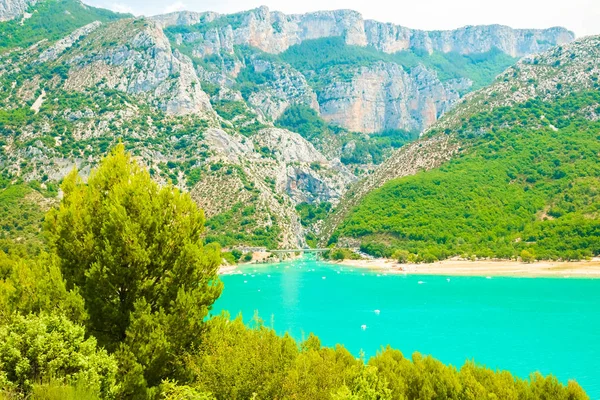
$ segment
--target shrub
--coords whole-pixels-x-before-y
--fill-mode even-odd
[[[117,365],[114,359],[103,350],[97,348],[95,337],[85,338],[85,331],[83,327],[75,324],[62,315],[15,316],[13,321],[0,327],[0,378],[0,387],[21,392],[26,394],[32,391],[36,383],[48,380],[64,384],[80,384],[104,398],[111,398],[116,390],[116,381]]]

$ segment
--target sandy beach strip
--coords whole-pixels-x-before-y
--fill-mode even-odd
[[[542,261],[531,263],[525,263],[508,260],[479,260],[475,261],[452,259],[429,264],[400,264],[392,260],[385,259],[363,260],[344,260],[335,264],[351,267],[364,268],[380,272],[404,274],[424,275],[459,276],[483,276],[534,277],[579,278],[600,278],[600,259],[596,258],[588,261],[565,262],[561,261]]]

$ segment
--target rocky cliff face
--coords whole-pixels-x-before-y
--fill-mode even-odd
[[[349,82],[336,82],[324,89],[320,97],[320,108],[323,118],[335,124],[357,132],[377,132],[394,129],[401,129],[409,131],[420,131],[434,123],[442,115],[450,109],[460,98],[459,91],[465,91],[471,86],[471,82],[464,80],[452,80],[442,83],[433,72],[421,66],[414,68],[408,72],[395,63],[378,63],[375,67],[361,67]]]
[[[393,53],[404,50],[423,50],[429,52],[457,52],[463,54],[486,52],[496,47],[507,54],[517,57],[545,50],[555,45],[567,43],[574,40],[574,34],[563,28],[554,28],[542,30],[523,29],[519,30],[500,25],[484,26],[470,26],[455,30],[431,32],[411,29],[400,26],[363,19],[360,13],[348,10],[318,12],[299,15],[288,15],[278,12],[272,12],[265,6],[251,11],[227,16],[211,13],[198,13],[184,12],[155,17],[156,21],[164,27],[179,25],[213,24],[213,28],[207,30],[202,39],[202,46],[198,47],[198,55],[204,55],[225,52],[232,54],[234,45],[249,45],[269,53],[280,53],[292,46],[306,40],[337,36],[344,37],[347,44],[361,46],[371,46],[387,53]]]
[[[269,53],[280,53],[292,46],[306,40],[337,36],[343,36],[348,44],[363,46],[367,45],[367,40],[364,28],[364,21],[359,13],[347,10],[318,12],[301,15],[288,15],[278,12],[271,12],[266,6],[251,11],[230,15],[221,15],[214,13],[196,13],[186,12],[154,17],[152,18],[164,27],[179,25],[184,26],[202,24],[211,24],[215,27],[207,29],[202,36],[202,45],[197,47],[197,54],[203,56],[222,52],[232,54],[234,45],[245,45],[254,47]]]
[[[374,49],[385,55],[405,51],[431,54],[435,53],[480,54],[495,50],[512,57],[520,57],[547,49],[552,46],[574,40],[574,34],[560,27],[543,30],[517,30],[504,26],[473,26],[450,31],[427,32],[363,19],[359,13],[346,10],[310,13],[301,15],[287,15],[262,8],[231,15],[184,12],[152,17],[158,25],[171,31],[174,44],[186,51],[194,58],[217,60],[211,65],[198,65],[198,74],[203,78],[216,84],[234,87],[239,73],[246,68],[269,73],[268,83],[261,85],[260,91],[252,95],[248,102],[265,118],[275,120],[292,104],[305,104],[319,112],[327,120],[349,130],[364,133],[373,133],[388,129],[404,129],[421,131],[427,128],[456,103],[462,93],[467,92],[472,84],[468,79],[442,80],[436,71],[429,67],[404,68],[397,63],[388,62],[345,68],[343,80],[338,76],[331,76],[328,84],[310,87],[306,77],[289,65],[280,62],[251,59],[240,55],[235,48],[250,47],[270,54],[279,54],[294,46],[312,39],[339,37],[348,45]]]
[[[600,36],[589,36],[561,46],[556,47],[542,53],[525,57],[514,66],[510,68],[501,75],[496,83],[466,96],[453,111],[440,120],[434,128],[441,129],[453,129],[472,114],[498,107],[510,106],[536,98],[548,101],[567,93],[575,92],[583,90],[597,90],[600,77]]]
[[[315,92],[307,82],[305,77],[301,73],[290,67],[282,64],[256,59],[251,63],[251,67],[256,73],[266,74],[269,78],[260,91],[258,91],[249,96],[248,103],[265,118],[275,120],[281,116],[290,105],[301,104],[306,105],[318,111],[320,106]]]
[[[228,228],[246,234],[250,234],[257,229],[273,229],[276,225],[281,231],[279,242],[284,247],[304,246],[303,228],[295,211],[295,205],[304,202],[317,203],[323,200],[337,204],[349,184],[356,178],[338,161],[329,161],[299,134],[276,128],[268,128],[259,131],[251,141],[238,134],[229,134],[219,129],[210,129],[204,132],[204,140],[212,155],[207,162],[213,165],[224,165],[224,168],[212,169],[192,190],[192,196],[205,211],[208,219],[228,213],[236,226]],[[238,223],[251,216],[255,223],[250,226]],[[252,208],[252,215],[244,215],[243,209],[239,205]],[[257,147],[262,153],[256,152]]]
[[[151,172],[159,182],[172,182],[184,190],[191,190],[194,198],[206,211],[209,221],[228,215],[232,225],[226,229],[244,242],[262,234],[269,246],[299,247],[304,245],[304,231],[294,207],[301,202],[336,202],[355,178],[338,160],[328,159],[299,134],[262,124],[245,136],[236,131],[240,116],[218,116],[211,102],[244,102],[237,92],[223,88],[213,100],[202,90],[202,80],[191,59],[174,48],[160,27],[151,20],[123,19],[112,23],[95,22],[83,26],[55,42],[44,42],[6,57],[0,54],[0,99],[2,139],[0,150],[0,168],[2,172],[30,181],[42,181],[49,184],[60,180],[76,166],[84,176],[115,142],[122,141]],[[278,79],[268,82],[270,102],[260,98],[258,93],[248,102],[267,118],[274,118],[292,102],[304,102],[317,106],[316,97],[301,74],[291,72],[279,66],[257,62],[256,70],[269,72]],[[208,230],[209,235],[221,235],[225,229],[213,223]],[[279,88],[287,86],[297,87],[295,97]],[[252,209],[251,215],[242,213],[248,208]]]
[[[409,29],[391,24],[385,24],[374,21],[365,21],[365,28],[368,44],[387,53],[393,53],[404,50],[415,49],[432,53],[436,51],[445,53],[452,52],[463,54],[482,53],[495,49],[500,49],[503,53],[516,57],[520,57],[546,50],[552,46],[568,43],[574,40],[574,34],[566,29],[557,27],[543,30],[525,29],[513,29],[509,27],[500,25],[482,26],[471,26],[449,31],[426,31]]]
[[[0,22],[5,21],[11,20],[23,16],[27,9],[31,6],[36,4],[38,0],[0,0]]]
[[[143,95],[153,102],[163,111],[171,115],[181,115],[194,114],[208,116],[215,116],[208,97],[201,89],[201,84],[191,60],[177,51],[173,51],[169,41],[161,29],[152,22],[123,20],[104,27],[85,39],[81,45],[70,54],[64,56],[65,61],[71,65],[71,72],[65,85],[68,90],[79,90],[98,86],[104,89],[114,89],[133,95]],[[47,52],[52,48],[42,54],[39,61],[45,61]],[[77,30],[85,32],[90,30],[89,26]],[[82,32],[76,32],[77,40],[81,39]],[[82,45],[99,51],[90,52]],[[107,42],[114,45],[106,46]]]

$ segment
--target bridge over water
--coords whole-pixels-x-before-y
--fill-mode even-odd
[[[274,254],[296,253],[321,253],[333,250],[329,248],[299,248],[297,249],[287,249],[267,250],[267,251]]]

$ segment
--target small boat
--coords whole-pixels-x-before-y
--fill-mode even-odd
[[[361,324],[361,328],[364,332],[367,328],[367,325],[363,324],[362,326]]]
[[[376,315],[380,315],[380,313],[381,311],[377,309],[378,310],[374,310],[374,311]]]

